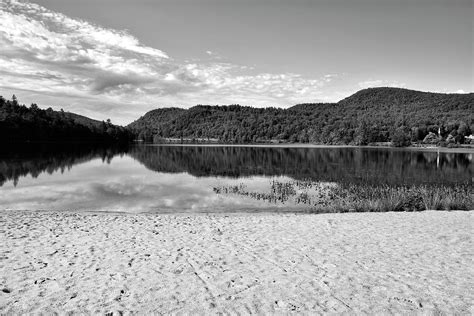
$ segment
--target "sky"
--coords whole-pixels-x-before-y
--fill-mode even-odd
[[[237,104],[260,107],[289,107],[298,103],[315,102],[336,102],[363,88],[382,86],[402,87],[417,90],[448,93],[473,92],[473,19],[473,0],[166,0],[36,0],[32,1],[0,0],[0,94],[9,99],[14,93],[21,103],[29,104],[33,102],[44,108],[62,109],[102,120],[111,119],[113,123],[128,124],[152,109],[171,106],[187,108],[199,104]]]

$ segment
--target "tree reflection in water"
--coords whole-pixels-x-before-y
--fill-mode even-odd
[[[270,147],[236,147],[186,146],[138,146],[130,149],[129,155],[153,171],[173,173],[180,172],[186,172],[197,177],[219,176],[236,178],[254,176],[287,176],[297,180],[308,180],[328,182],[375,183],[383,183],[395,185],[406,184],[451,184],[471,182],[474,175],[474,167],[472,163],[472,153],[444,153],[389,149],[385,148],[292,148]]]
[[[103,162],[90,167],[91,178],[56,178],[53,183],[37,181],[45,184],[38,192],[73,182],[88,186],[84,192],[95,192],[93,188],[124,185],[128,190],[120,190],[112,201],[125,205],[146,200],[149,205],[164,205],[164,199],[182,199],[177,192],[167,192],[174,189],[170,182],[162,182],[159,178],[149,181],[133,177],[133,172],[148,175],[156,172],[164,174],[183,173],[182,181],[191,183],[173,183],[183,190],[200,191],[199,196],[192,203],[201,205],[207,197],[214,208],[237,197],[247,206],[266,204],[290,209],[294,207],[317,211],[413,211],[425,209],[472,209],[474,197],[472,182],[473,174],[472,153],[443,153],[375,148],[303,148],[259,147],[161,146],[104,147],[99,145],[72,144],[54,145],[29,144],[13,148],[0,148],[0,186],[11,180],[16,187],[20,178],[30,175],[35,178],[44,173],[63,173],[76,165],[100,158]],[[108,164],[116,155],[133,157],[125,164]],[[200,183],[207,183],[209,188],[196,190],[195,178],[201,178]],[[111,194],[92,194],[92,199],[109,199]],[[224,199],[216,201],[209,195]],[[150,192],[155,187],[160,193]],[[50,198],[61,200],[61,195]],[[121,191],[133,193],[123,195]]]
[[[66,170],[70,170],[75,165],[83,163],[96,158],[101,158],[104,163],[109,163],[114,156],[118,155],[122,155],[127,152],[127,146],[104,146],[100,144],[90,144],[68,143],[55,144],[41,143],[28,143],[26,144],[5,146],[0,149],[0,187],[6,182],[12,180],[15,186],[18,184],[20,178],[30,175],[34,178],[45,172],[51,174],[58,172],[64,173]]]
[[[370,148],[302,148],[256,147],[163,146],[104,147],[99,145],[72,144],[62,145],[40,145],[29,144],[15,147],[4,147],[0,149],[0,186],[11,179],[17,184],[19,179],[28,175],[35,177],[44,172],[50,173],[63,172],[76,164],[100,157],[105,162],[109,161],[116,155],[129,155],[152,171],[170,173],[186,173],[198,177],[227,177],[234,178],[256,176],[286,176],[296,180],[309,180],[323,182],[338,182],[401,185],[424,184],[440,184],[451,185],[461,183],[472,183],[474,172],[471,153],[443,153]]]

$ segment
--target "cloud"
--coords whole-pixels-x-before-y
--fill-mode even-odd
[[[384,80],[377,79],[379,80],[369,80],[363,81],[358,83],[359,87],[365,89],[365,88],[378,87],[392,87],[405,88],[407,84],[396,81]]]
[[[237,103],[256,106],[290,106],[296,103],[328,100],[328,95],[321,90],[338,76],[330,74],[317,78],[309,78],[293,73],[278,74],[270,73],[259,73],[250,67],[221,62],[221,58],[211,50],[206,52],[211,61],[182,62],[175,60],[162,50],[142,45],[139,40],[127,32],[105,28],[86,21],[71,18],[33,3],[14,0],[3,0],[0,5],[0,87],[3,93],[11,94],[21,90],[20,97],[26,98],[41,105],[61,107],[100,119],[111,117],[116,123],[127,123],[139,117],[145,111],[161,106],[191,106],[197,104],[222,104]]]

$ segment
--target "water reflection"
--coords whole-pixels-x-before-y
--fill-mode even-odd
[[[270,181],[270,187],[268,191],[265,191],[265,187],[259,187],[257,192],[248,189],[246,184],[242,183],[238,185],[222,186],[213,187],[213,189],[216,194],[233,194],[251,198],[255,200],[269,202],[267,203],[278,204],[303,205],[314,206],[318,205],[325,206],[331,199],[332,190],[336,185],[335,183],[331,183],[308,181],[291,180],[281,181],[274,178]]]
[[[213,192],[213,186],[217,185],[222,186],[235,185],[239,179],[219,178],[209,177],[197,178],[186,173],[172,174],[168,173],[152,172],[128,156],[113,157],[109,164],[102,162],[101,158],[95,158],[87,163],[76,165],[66,173],[41,174],[38,178],[26,177],[21,180],[16,187],[6,184],[0,189],[1,209],[68,210],[131,212],[173,212],[177,210],[185,212],[208,212],[275,209],[281,208],[285,206],[269,205],[263,201],[256,201],[251,198],[218,195]],[[246,179],[254,190],[268,186],[269,180],[265,177],[252,177]],[[282,177],[282,181],[290,179]]]
[[[45,172],[51,174],[58,172],[64,173],[65,170],[69,170],[75,165],[87,162],[95,158],[100,157],[103,162],[109,163],[114,156],[125,154],[128,150],[128,146],[115,147],[111,146],[105,147],[99,144],[47,144],[30,143],[14,146],[13,145],[0,147],[0,187],[6,182],[12,180],[15,187],[21,177],[31,176],[36,179],[41,173]]]
[[[141,212],[146,211],[173,212],[177,210],[195,212],[209,211],[264,210],[299,210],[319,199],[324,199],[325,189],[339,182],[360,183],[383,183],[391,185],[424,183],[441,184],[472,183],[473,169],[472,154],[462,154],[427,152],[401,151],[380,149],[340,148],[290,148],[137,146],[129,148],[105,148],[98,146],[68,145],[59,146],[31,145],[14,149],[1,149],[0,154],[0,209],[73,210]],[[231,195],[222,191],[237,188]],[[307,180],[318,181],[317,185]]]
[[[141,146],[132,148],[129,154],[149,169],[160,172],[186,172],[197,177],[217,176],[232,177],[245,177],[258,175],[267,176],[286,176],[296,179],[304,180],[309,179],[316,181],[377,183],[398,184],[410,184],[431,183],[448,184],[472,182],[474,168],[472,162],[472,154],[466,153],[445,153],[397,150],[377,148],[282,148],[260,147],[207,147],[185,146]]]

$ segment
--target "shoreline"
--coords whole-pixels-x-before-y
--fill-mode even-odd
[[[474,211],[435,211],[411,212],[314,214],[228,213],[175,214],[30,211],[0,211],[0,221],[5,229],[1,231],[0,257],[0,313],[49,313],[86,312],[95,313],[116,312],[204,314],[231,313],[283,314],[292,312],[307,313],[428,313],[467,314],[472,312],[474,297],[470,290],[474,282],[474,269],[472,265],[472,227]]]
[[[110,147],[133,146],[145,146],[158,147],[162,146],[175,147],[245,147],[268,148],[319,148],[323,149],[340,148],[367,149],[386,149],[396,151],[413,151],[428,152],[451,153],[474,153],[474,146],[467,146],[450,148],[446,147],[428,146],[419,146],[397,147],[382,145],[367,145],[363,146],[353,145],[331,145],[321,144],[299,143],[257,143],[253,144],[249,143],[243,144],[221,143],[149,143],[133,141],[127,144],[125,143],[107,143],[84,141],[75,141],[71,142],[61,141],[30,141],[26,142],[4,143],[5,145],[10,146],[35,145],[59,145],[66,146],[89,145]]]
[[[82,214],[95,216],[100,215],[139,216],[174,216],[178,217],[183,216],[213,216],[217,217],[244,216],[277,216],[281,215],[286,216],[313,216],[330,215],[359,214],[363,216],[363,214],[394,214],[407,213],[443,212],[447,213],[456,212],[473,212],[474,215],[474,209],[464,210],[465,209],[441,210],[431,209],[412,211],[357,211],[331,212],[304,210],[293,210],[289,211],[281,210],[274,210],[269,208],[267,209],[259,209],[249,210],[245,209],[228,211],[217,210],[219,211],[179,211],[175,210],[169,211],[146,211],[136,212],[118,211],[114,210],[110,211],[106,210],[48,210],[6,209],[0,210],[0,216],[10,213],[36,213],[45,214],[45,215],[54,213],[75,214],[80,215]]]
[[[177,143],[165,143],[161,144],[147,143],[135,143],[132,145],[142,146],[161,147],[159,146],[180,147],[239,147],[284,148],[319,148],[323,149],[338,148],[370,149],[387,149],[395,151],[416,151],[429,152],[452,153],[474,153],[474,147],[459,147],[455,148],[441,147],[417,147],[413,146],[407,147],[378,146],[374,145],[361,146],[353,145],[325,145],[301,143],[283,144],[221,144],[203,143],[197,144],[185,143],[181,144]]]

